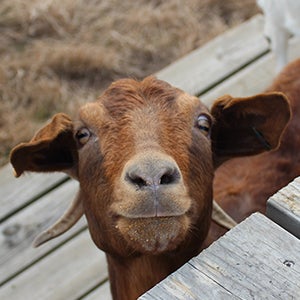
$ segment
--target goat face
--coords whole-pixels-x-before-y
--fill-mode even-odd
[[[281,93],[263,94],[254,97],[234,99],[227,95],[218,100],[210,112],[196,97],[192,97],[162,81],[150,77],[140,82],[129,80],[116,81],[95,103],[88,103],[80,109],[78,120],[73,122],[65,114],[59,114],[28,143],[21,144],[12,151],[11,160],[18,177],[24,171],[65,171],[80,182],[80,190],[76,201],[81,204],[73,207],[83,207],[92,237],[98,247],[111,254],[122,256],[137,253],[156,254],[190,247],[199,248],[207,233],[210,222],[212,201],[212,185],[214,168],[225,160],[233,156],[255,154],[265,150],[277,147],[281,134],[290,116],[289,106],[285,97]],[[61,229],[61,224],[66,222],[64,217],[53,230],[51,229],[44,234],[38,244],[56,236],[70,227]],[[74,215],[72,209],[67,215]]]
[[[74,130],[79,138],[78,178],[84,197],[85,211],[94,241],[101,248],[111,252],[126,250],[156,253],[176,248],[186,237],[192,226],[199,224],[200,237],[207,233],[211,208],[211,190],[213,175],[212,156],[209,135],[212,119],[208,111],[197,98],[191,97],[164,83],[149,79],[142,85],[130,80],[121,81],[111,87],[97,102],[88,104],[81,108],[79,122]],[[80,145],[80,140],[84,141],[84,145]],[[202,120],[198,121],[200,115]]]

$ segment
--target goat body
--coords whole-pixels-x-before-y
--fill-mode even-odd
[[[298,176],[300,176],[300,158],[299,154],[300,144],[300,125],[299,121],[300,117],[300,58],[290,64],[281,72],[273,83],[266,92],[276,91],[284,93],[289,98],[292,114],[292,116],[282,137],[281,143],[278,149],[250,157],[236,158],[226,162],[216,170],[213,188],[214,192],[214,198],[225,211],[229,212],[235,221],[240,222],[252,213],[258,211],[265,214],[267,199]],[[206,246],[223,234],[226,231],[213,221],[206,242]]]
[[[190,259],[199,253],[210,227],[212,207],[212,192],[214,169],[224,162],[234,157],[255,154],[277,147],[284,129],[290,117],[290,110],[288,101],[282,93],[272,92],[245,98],[233,98],[227,95],[218,99],[210,112],[198,99],[153,77],[149,77],[140,82],[129,79],[120,80],[112,84],[97,101],[87,104],[80,108],[77,120],[72,120],[66,115],[61,113],[54,116],[50,123],[40,130],[30,142],[17,145],[11,153],[11,162],[18,177],[25,171],[45,172],[62,170],[80,182],[80,189],[69,210],[55,225],[38,237],[35,243],[36,246],[68,230],[84,213],[87,219],[90,233],[95,245],[106,252],[112,293],[114,299],[135,299]]]

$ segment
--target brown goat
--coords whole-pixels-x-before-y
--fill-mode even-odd
[[[282,137],[282,141],[280,147],[276,150],[249,157],[236,158],[226,162],[216,170],[213,188],[214,192],[214,198],[220,205],[236,222],[240,222],[252,213],[258,211],[265,214],[267,199],[295,178],[300,175],[300,154],[299,156],[300,143],[300,58],[291,63],[280,73],[266,92],[273,92],[275,91],[284,93],[289,98],[292,113],[292,117]],[[206,246],[226,232],[226,230],[213,221],[205,245]]]
[[[149,77],[140,82],[128,79],[118,81],[112,84],[96,102],[86,104],[80,109],[78,120],[72,121],[66,114],[57,114],[52,121],[37,133],[30,142],[21,144],[14,148],[11,154],[11,162],[18,177],[25,171],[47,172],[52,171],[64,171],[80,182],[80,190],[74,202],[61,220],[37,239],[34,244],[38,245],[62,233],[71,227],[84,212],[87,219],[90,233],[97,247],[106,252],[112,293],[114,299],[135,299],[198,253],[210,227],[212,204],[212,187],[215,167],[233,157],[255,154],[277,147],[283,131],[290,117],[289,103],[282,93],[269,93],[241,99],[224,96],[217,101],[210,112],[198,99],[153,77]]]

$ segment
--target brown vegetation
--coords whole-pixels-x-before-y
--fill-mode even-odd
[[[123,77],[141,78],[155,72],[233,26],[242,22],[253,15],[258,11],[254,0],[194,0],[188,1],[170,0],[166,1],[154,0],[131,1],[127,0],[43,0],[3,0],[0,4],[0,55],[1,59],[0,74],[0,165],[7,162],[7,156],[12,146],[23,140],[28,140],[34,131],[55,112],[63,111],[72,115],[79,104],[96,98],[111,81]]]

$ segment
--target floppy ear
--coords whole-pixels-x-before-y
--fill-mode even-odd
[[[76,143],[73,137],[73,125],[71,120],[66,114],[59,113],[54,116],[48,125],[43,128],[34,136],[30,142],[26,143],[22,143],[17,146],[11,151],[10,158],[11,163],[15,169],[16,177],[18,177],[25,171],[47,172],[54,171],[64,171],[68,173],[76,164],[78,157]]]
[[[281,137],[286,126],[291,116],[289,102],[284,94],[275,92],[276,93],[267,93],[245,98],[232,98],[229,94],[217,99],[212,108],[211,112],[215,119],[215,123],[212,129],[212,142],[215,164],[217,166],[227,159],[238,156],[254,155],[264,151],[274,149],[279,146]]]

